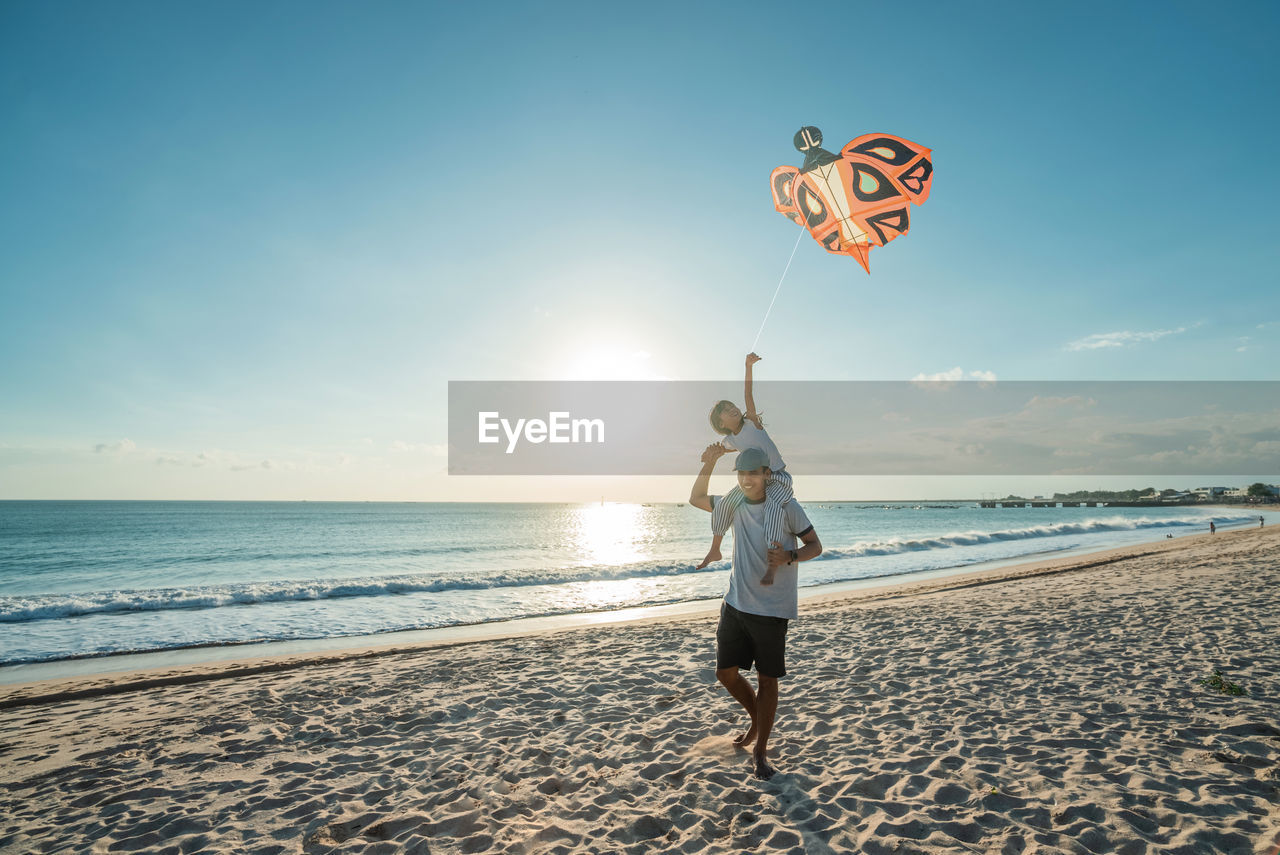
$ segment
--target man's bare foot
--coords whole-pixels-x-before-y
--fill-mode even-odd
[[[722,559],[721,551],[717,548],[713,547],[699,565],[695,569],[699,570],[704,568],[711,563]]]
[[[769,765],[766,758],[758,754],[754,754],[755,766],[754,775],[764,780],[769,780],[777,771]]]
[[[768,570],[761,580],[761,585],[768,586],[773,585],[776,577],[776,569]]]
[[[753,722],[749,730],[734,739],[733,743],[736,747],[745,748],[755,741],[757,734],[757,725]]]

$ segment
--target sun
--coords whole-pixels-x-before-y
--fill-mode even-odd
[[[655,368],[652,354],[647,350],[617,345],[593,345],[574,352],[568,359],[565,380],[596,380],[653,381],[671,379],[664,376]]]

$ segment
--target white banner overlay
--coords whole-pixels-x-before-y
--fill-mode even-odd
[[[759,381],[753,391],[766,428],[792,473],[811,475],[1170,475],[1267,476],[1280,474],[1280,382],[1274,381],[799,381]],[[702,449],[719,438],[707,419],[712,406],[723,398],[743,407],[741,383],[726,381],[454,381],[449,384],[449,474],[458,475],[686,475],[697,472]]]

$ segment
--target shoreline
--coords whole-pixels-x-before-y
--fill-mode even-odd
[[[570,630],[580,627],[631,623],[657,617],[694,616],[716,610],[720,601],[720,597],[600,611],[540,615],[510,619],[364,634],[206,644],[78,656],[0,666],[0,709],[5,687],[58,680],[82,680],[136,672],[205,666],[231,668],[245,660],[342,656],[376,648],[412,649]],[[975,573],[1039,562],[1039,555],[1085,556],[1123,547],[1091,546],[1048,548],[1008,558],[956,564],[933,569],[818,584],[799,588],[800,602],[844,591],[860,591],[873,587],[911,585],[918,581],[940,578],[966,578]],[[1239,505],[1205,505],[1204,509],[1238,512]],[[1219,526],[1224,531],[1249,528],[1249,521]],[[1011,508],[993,510],[1015,512],[1044,509]],[[1151,543],[1164,543],[1153,529]],[[1190,533],[1178,533],[1173,540],[1196,536]]]
[[[374,647],[403,645],[428,647],[448,643],[464,643],[534,634],[540,631],[566,631],[585,626],[626,624],[654,617],[695,615],[716,610],[721,596],[703,599],[584,612],[537,615],[529,617],[355,635],[206,644],[125,652],[83,655],[43,661],[0,665],[0,687],[61,678],[83,678],[133,671],[239,661],[296,654],[305,655],[334,654]],[[844,590],[860,590],[870,587],[905,584],[935,578],[945,578],[1036,561],[1043,555],[1082,555],[1118,547],[1059,547],[1008,558],[953,565],[934,569],[817,584],[799,588],[800,601]]]
[[[486,500],[476,499],[434,500],[298,499],[163,499],[45,498],[0,498],[0,504],[9,503],[192,503],[249,504],[535,504],[558,505],[591,505],[599,503],[596,499],[548,502],[531,500]],[[906,504],[939,503],[978,504],[987,499],[977,498],[926,498],[887,499],[817,498],[805,500],[812,503],[865,504]],[[631,501],[607,500],[605,504],[621,504],[682,506],[688,503],[666,500],[639,500]],[[1184,504],[1152,505],[1152,507],[1207,507],[1211,503],[1197,504]],[[1280,497],[1262,504],[1280,510]],[[1251,506],[1255,503],[1243,502],[1221,505],[1227,507]],[[1022,501],[1038,501],[1032,497]]]
[[[750,755],[731,744],[746,717],[715,679],[713,612],[441,646],[354,651],[342,656],[242,661],[234,668],[190,668],[7,689],[0,730],[0,852],[191,851],[262,855],[395,852],[554,853],[677,851],[697,855],[753,851],[942,855],[954,853],[1225,852],[1273,855],[1280,831],[1280,527],[1223,531],[995,568],[965,577],[895,584],[807,599],[788,637],[788,666],[769,754],[778,774],[768,782],[752,778]],[[1215,668],[1246,691],[1233,697],[1203,684]]]
[[[0,668],[0,710],[172,685],[179,685],[472,645],[492,641],[550,636],[593,628],[614,628],[700,620],[716,615],[722,598],[585,613],[546,616],[368,635],[179,648],[31,663]],[[1221,528],[1222,535],[1190,534],[1116,547],[1049,550],[1031,555],[1065,554],[1029,559],[1028,555],[898,575],[837,582],[798,589],[800,618],[816,607],[843,603],[876,602],[1083,570],[1175,549],[1189,541],[1251,530],[1246,524]],[[23,676],[19,670],[35,677],[9,680],[6,675]]]

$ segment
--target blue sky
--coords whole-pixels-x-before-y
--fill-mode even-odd
[[[934,193],[914,214],[912,234],[872,253],[872,275],[803,239],[761,340],[759,376],[772,379],[907,379],[959,369],[1005,379],[1276,379],[1280,292],[1275,286],[1278,171],[1266,148],[1277,137],[1276,5],[1241,2],[1212,13],[1194,4],[921,4],[908,8],[801,11],[793,4],[623,4],[23,3],[0,5],[0,100],[6,119],[0,159],[0,357],[0,498],[573,499],[601,494],[679,500],[687,488],[669,480],[447,479],[443,454],[448,380],[620,378],[726,379],[726,396],[739,396],[740,369],[796,238],[796,227],[771,209],[767,177],[775,165],[800,162],[790,138],[804,123],[821,127],[831,148],[868,131],[896,133],[934,149]],[[820,492],[885,496],[895,485],[851,483]]]

